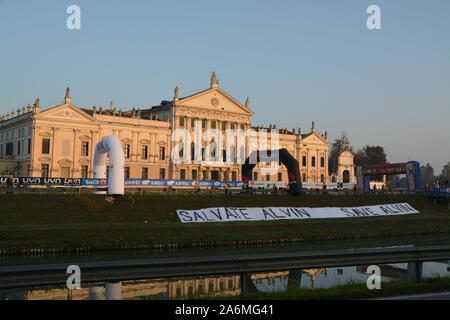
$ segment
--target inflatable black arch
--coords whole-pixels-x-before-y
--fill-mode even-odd
[[[245,162],[242,166],[242,180],[247,183],[252,176],[252,172],[257,163],[261,161],[265,162],[272,161],[271,156],[271,152],[278,152],[279,158],[279,162],[283,163],[286,167],[288,171],[289,186],[288,193],[292,195],[300,195],[302,191],[302,186],[299,167],[299,163],[284,147],[283,149],[262,151],[261,150],[253,151],[251,155],[247,158]]]

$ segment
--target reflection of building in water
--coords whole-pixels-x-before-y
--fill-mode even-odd
[[[388,265],[380,265],[381,276],[396,279],[407,279],[408,274],[406,269],[401,268]],[[357,266],[357,271],[361,273],[367,273],[367,268],[368,270],[369,265],[364,265],[360,266]]]
[[[212,276],[208,277],[185,279],[177,278],[166,280],[160,279],[148,280],[122,281],[122,299],[135,299],[141,297],[147,297],[159,299],[171,299],[194,295],[241,295],[241,290],[240,275],[231,275],[218,277]],[[22,291],[16,291],[11,294],[7,294],[6,298],[14,299],[37,300],[89,300],[89,287],[83,287],[78,290],[70,290],[66,288],[48,288],[34,288]],[[251,274],[251,280],[256,284],[262,285],[264,282],[268,285],[273,285],[277,279],[286,280],[289,275],[289,271],[282,271],[280,272],[274,272]],[[328,272],[325,267],[320,269],[309,269],[301,270],[306,274],[310,275],[313,282],[316,277],[323,272]],[[105,291],[103,283],[97,285],[102,288],[104,297]],[[90,285],[95,287],[95,284]]]
[[[211,277],[188,279],[171,279],[167,281],[158,279],[152,280],[128,281],[122,282],[122,299],[131,299],[148,296],[160,299],[170,298],[175,298],[197,294],[213,295],[217,294],[236,295],[240,295],[240,275],[233,276]],[[17,299],[22,298],[28,300],[85,300],[89,299],[89,288],[84,287],[78,290],[69,290],[66,288],[53,288],[33,289],[24,291],[22,295],[15,292],[13,299]],[[103,288],[103,295],[106,290]],[[103,284],[98,285],[103,287]]]
[[[305,273],[306,273],[311,276],[312,289],[313,287],[314,289],[314,280],[323,272],[324,272],[326,277],[328,274],[328,268],[319,268],[317,269],[306,269],[302,271]]]

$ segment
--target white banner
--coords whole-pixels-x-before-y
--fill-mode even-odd
[[[177,210],[178,217],[182,223],[226,222],[249,221],[267,221],[282,220],[305,219],[336,218],[350,218],[361,217],[388,216],[420,213],[407,203],[398,203],[396,204],[386,204],[380,205],[342,208],[338,207],[313,208],[305,207],[271,207],[259,208],[255,207],[239,208],[226,208],[222,207],[201,209],[197,210]]]

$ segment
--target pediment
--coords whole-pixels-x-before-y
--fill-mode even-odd
[[[70,103],[66,103],[43,111],[35,115],[37,118],[45,120],[64,121],[72,121],[97,122],[97,120]]]
[[[235,99],[220,88],[214,88],[193,95],[185,98],[181,99],[175,104],[189,107],[204,108],[213,111],[228,112],[242,114],[249,116],[253,115],[253,112],[248,108]]]
[[[322,144],[325,146],[330,146],[331,144],[330,142],[323,137],[318,133],[316,132],[314,132],[305,137],[301,140],[302,143],[321,144]]]
[[[67,165],[71,165],[72,161],[71,160],[67,158],[64,158],[60,160],[59,159],[58,163],[61,167],[62,164],[62,166]]]

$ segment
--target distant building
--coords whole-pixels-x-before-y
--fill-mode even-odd
[[[356,183],[355,167],[354,162],[354,155],[351,151],[347,150],[345,150],[339,155],[338,159],[338,163],[337,182],[350,183]]]
[[[124,149],[126,163],[125,170],[125,178],[164,179],[223,180],[235,181],[241,179],[241,164],[235,162],[239,154],[248,157],[251,151],[250,140],[247,136],[244,150],[232,150],[231,159],[227,159],[225,150],[211,155],[215,161],[203,161],[197,164],[175,164],[171,156],[176,143],[170,140],[174,130],[184,129],[193,134],[195,122],[201,124],[202,134],[208,129],[215,129],[223,132],[227,129],[253,129],[256,136],[265,134],[266,130],[275,130],[279,135],[279,148],[285,148],[298,160],[303,182],[330,182],[331,178],[328,174],[328,151],[330,144],[327,133],[321,134],[316,130],[314,122],[310,131],[302,134],[300,129],[278,129],[274,124],[266,128],[252,126],[251,118],[254,114],[249,107],[249,98],[243,104],[220,88],[214,72],[209,89],[184,97],[179,97],[179,88],[175,88],[173,100],[163,100],[159,105],[145,109],[135,108],[124,110],[116,108],[111,101],[109,108],[96,107],[88,108],[79,107],[71,103],[70,91],[68,87],[62,104],[42,110],[38,98],[32,106],[23,107],[0,117],[0,174],[5,175],[11,173],[17,176],[44,177],[93,177],[92,164],[95,145],[106,136],[113,135],[119,138]],[[283,165],[279,165],[279,171],[273,172],[268,164],[259,163],[253,172],[252,180],[277,181],[288,181],[287,171]],[[350,163],[350,154],[343,154],[340,158],[339,174],[344,178],[353,181],[353,169]],[[202,151],[213,141],[204,141],[201,147]],[[269,144],[272,138],[270,131],[267,135]],[[193,144],[183,149],[193,148]]]

